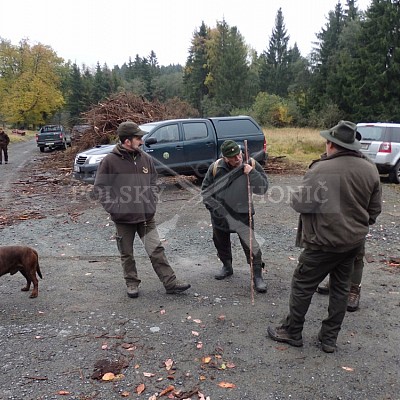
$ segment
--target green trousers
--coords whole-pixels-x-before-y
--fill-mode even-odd
[[[291,285],[291,291],[289,303],[289,314],[282,322],[283,327],[295,338],[301,338],[305,317],[311,302],[312,297],[320,283],[330,274],[329,304],[328,309],[328,317],[322,321],[321,333],[324,343],[334,346],[346,312],[351,277],[355,258],[360,251],[362,247],[361,246],[343,253],[334,253],[305,249],[300,255],[298,264],[294,272]]]
[[[123,224],[115,223],[116,229],[116,238],[118,249],[120,253],[123,272],[127,285],[139,286],[141,281],[138,276],[133,246],[136,233],[138,234],[142,242],[149,257],[154,270],[166,289],[174,288],[176,281],[176,276],[166,257],[164,248],[161,243],[157,230],[154,218],[145,222],[134,224]]]

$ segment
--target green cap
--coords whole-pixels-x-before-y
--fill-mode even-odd
[[[241,151],[240,147],[235,141],[231,140],[225,140],[221,146],[221,151],[223,156],[226,157],[233,157],[239,154]]]

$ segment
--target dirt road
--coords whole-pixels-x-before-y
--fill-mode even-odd
[[[227,400],[340,399],[399,399],[400,357],[400,310],[399,267],[388,265],[391,258],[400,256],[399,227],[399,186],[384,184],[384,212],[369,234],[360,311],[346,315],[335,354],[322,353],[316,337],[321,321],[327,315],[327,298],[316,293],[309,310],[303,334],[304,348],[295,348],[274,342],[266,337],[266,325],[277,324],[287,311],[290,280],[300,251],[294,245],[298,217],[287,204],[289,189],[299,184],[301,176],[270,175],[270,195],[256,198],[256,229],[268,269],[265,276],[268,286],[267,294],[255,294],[254,306],[251,301],[249,272],[238,239],[234,240],[234,276],[224,281],[216,281],[213,276],[220,266],[212,243],[209,217],[198,196],[199,188],[186,179],[178,187],[173,179],[160,179],[162,194],[156,218],[167,254],[179,277],[192,283],[192,288],[183,295],[167,295],[152,269],[140,242],[134,244],[142,284],[139,299],[129,299],[126,295],[114,236],[114,228],[107,215],[90,197],[90,186],[82,186],[70,180],[69,171],[45,172],[40,167],[49,155],[39,153],[33,141],[10,147],[10,163],[0,169],[1,191],[0,206],[3,223],[0,227],[1,245],[25,244],[38,249],[43,279],[39,283],[39,298],[30,299],[28,294],[20,291],[25,281],[20,274],[0,277],[0,400],[42,399],[107,400],[124,398],[153,400],[159,398]],[[109,381],[96,379],[111,370],[116,377]]]

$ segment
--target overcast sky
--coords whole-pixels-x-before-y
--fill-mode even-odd
[[[334,10],[338,0],[139,0],[1,0],[2,18],[0,24],[0,37],[11,41],[12,45],[17,45],[21,39],[29,39],[31,44],[41,43],[50,46],[59,56],[67,60],[92,67],[99,61],[102,66],[105,62],[111,68],[115,65],[121,65],[137,55],[147,57],[153,49],[160,65],[178,64],[185,65],[193,33],[198,30],[202,22],[212,28],[216,27],[216,23],[224,19],[230,27],[236,26],[247,44],[260,53],[268,48],[268,44],[275,21],[277,11],[281,6],[287,32],[290,37],[290,47],[296,42],[303,56],[307,56],[312,48],[312,42],[316,40],[315,34],[326,24],[329,11]],[[357,0],[357,7],[365,11],[372,0]],[[343,7],[347,1],[341,0]]]

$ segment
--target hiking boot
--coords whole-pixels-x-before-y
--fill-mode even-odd
[[[254,286],[257,292],[261,293],[265,293],[267,290],[267,286],[262,276],[262,270],[264,266],[263,262],[262,265],[257,265],[253,266],[253,278]]]
[[[269,336],[274,340],[278,342],[283,342],[295,347],[302,347],[303,345],[303,341],[301,336],[300,335],[297,339],[288,333],[286,329],[282,326],[274,328],[268,327],[267,331]]]
[[[127,293],[128,297],[133,298],[137,298],[139,295],[139,290],[137,286],[127,286]]]
[[[324,343],[322,336],[321,330],[318,334],[318,339],[321,343],[321,347],[324,352],[329,353],[334,353],[336,349],[336,346],[334,345],[330,345],[326,343]]]
[[[329,293],[330,280],[328,279],[324,284],[324,281],[317,287],[316,292],[320,294],[326,295],[330,294]]]
[[[191,287],[191,285],[185,282],[182,282],[176,281],[174,286],[170,288],[166,289],[166,293],[169,294],[176,294],[181,293],[185,291]]]
[[[223,264],[222,268],[220,272],[220,273],[215,275],[215,279],[220,280],[222,280],[229,276],[230,276],[233,274],[232,261],[224,261]]]
[[[348,295],[347,311],[352,312],[356,311],[359,308],[361,285],[355,284],[351,284],[349,296]]]

